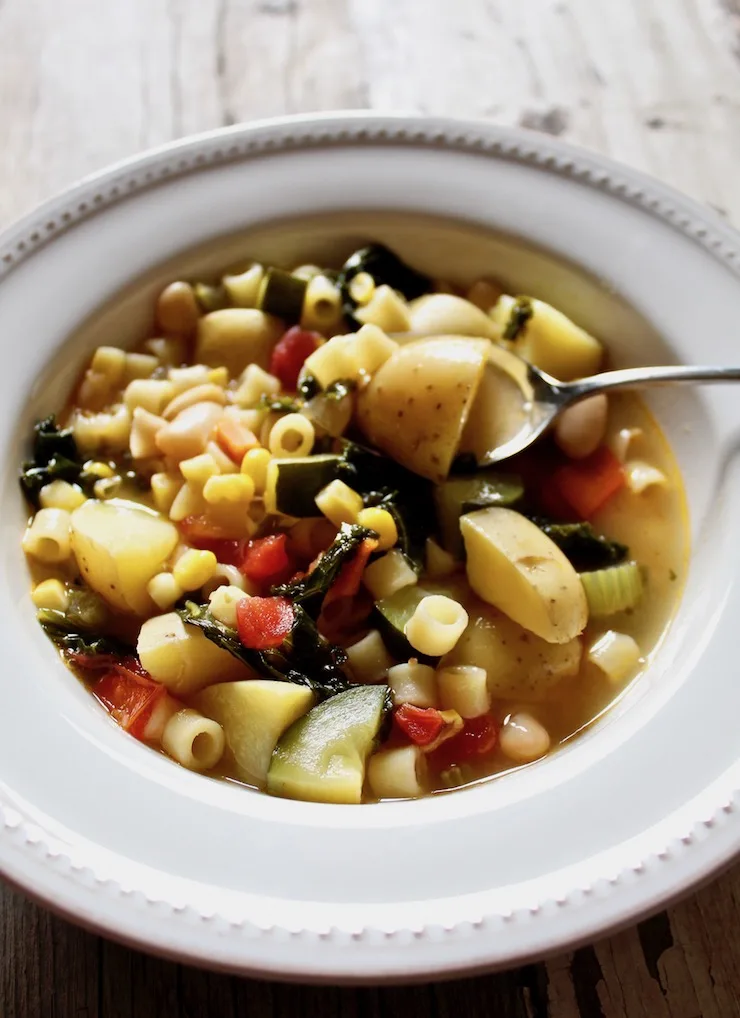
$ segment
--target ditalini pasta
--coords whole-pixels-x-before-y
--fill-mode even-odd
[[[492,265],[462,288],[430,277],[380,244],[369,244],[335,267],[304,264],[293,270],[252,262],[215,280],[171,280],[151,308],[154,328],[132,352],[103,344],[93,352],[64,411],[37,421],[19,480],[31,514],[20,541],[31,571],[31,602],[45,631],[118,728],[186,768],[290,798],[345,804],[442,792],[542,760],[596,719],[649,662],[678,598],[686,564],[687,531],[681,483],[673,456],[644,404],[631,395],[599,396],[570,408],[533,448],[497,468],[478,468],[472,453],[501,426],[501,412],[523,415],[491,366],[499,343],[564,381],[597,372],[606,353],[597,339],[538,296],[504,292]]]

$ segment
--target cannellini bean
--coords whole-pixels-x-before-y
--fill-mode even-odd
[[[157,435],[157,446],[160,452],[178,462],[184,459],[191,458],[203,452],[214,428],[223,414],[222,406],[213,402],[202,402],[188,407],[180,412],[177,417],[161,428]]]
[[[190,335],[194,333],[200,316],[197,302],[192,287],[187,282],[177,281],[170,284],[162,291],[157,300],[156,311],[157,322],[165,333],[171,333],[183,335]]]
[[[603,440],[606,429],[608,408],[608,400],[603,392],[583,400],[565,410],[560,416],[555,426],[555,440],[560,449],[568,456],[574,459],[582,459],[593,453]]]
[[[507,718],[500,732],[499,743],[501,751],[514,762],[521,763],[527,763],[538,759],[546,754],[550,747],[550,737],[546,729],[531,715],[525,712],[520,712],[511,715]]]
[[[223,388],[213,383],[207,383],[192,388],[180,393],[169,402],[161,413],[166,420],[172,420],[184,409],[197,403],[209,402],[224,405],[226,401],[226,395]]]

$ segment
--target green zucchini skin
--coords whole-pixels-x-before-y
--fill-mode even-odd
[[[416,585],[410,585],[397,591],[392,595],[376,602],[375,607],[374,620],[386,646],[392,654],[400,660],[407,660],[413,656],[424,663],[434,663],[436,659],[421,655],[411,645],[405,635],[405,627],[421,600],[431,592]]]
[[[264,312],[279,318],[290,324],[299,324],[302,315],[307,285],[307,281],[288,272],[274,268],[268,268],[261,284],[258,300],[258,306]]]
[[[463,544],[459,523],[460,517],[471,511],[492,506],[511,506],[520,501],[524,494],[524,485],[518,475],[501,473],[496,471],[480,471],[468,476],[453,476],[443,483],[435,486],[434,499],[441,542],[443,547],[458,559],[463,558]]]
[[[275,484],[275,500],[277,511],[295,517],[314,517],[320,515],[314,500],[324,487],[340,476],[343,460],[340,455],[324,454],[304,457],[279,459],[274,460],[270,467],[277,472]]]

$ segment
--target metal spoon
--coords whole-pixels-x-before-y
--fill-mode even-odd
[[[740,381],[740,368],[705,366],[669,366],[629,368],[606,372],[569,382],[561,382],[503,348],[493,347],[486,375],[489,390],[482,400],[476,400],[476,413],[466,429],[468,438],[467,447],[483,467],[510,457],[526,449],[548,429],[564,409],[595,394],[617,389],[692,382],[717,382]],[[509,425],[506,440],[485,448],[486,442],[497,429],[484,419],[489,416],[507,378],[509,387],[514,382],[519,391],[522,411],[518,427]]]

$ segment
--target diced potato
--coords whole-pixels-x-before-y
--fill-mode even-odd
[[[151,674],[152,678],[166,686],[177,697],[188,697],[210,684],[249,679],[252,674],[249,668],[236,658],[210,641],[198,628],[185,624],[175,611],[146,620],[141,627],[137,644],[137,650],[143,667]]]
[[[380,367],[358,398],[358,421],[361,429],[373,444],[414,472],[438,482],[445,479],[457,451],[461,435],[484,371],[490,345],[488,340],[457,336],[440,336],[432,339],[419,340],[401,347]]]
[[[455,295],[438,293],[425,295],[412,301],[409,305],[411,331],[421,336],[445,335],[450,334],[497,339],[500,334],[500,330],[486,313],[469,301]]]
[[[572,564],[548,536],[526,517],[510,509],[491,507],[461,516],[460,524],[467,555],[467,574],[471,588],[484,600],[498,608],[525,628],[551,643],[566,643],[584,630],[588,617],[587,604],[582,584]]]
[[[154,610],[154,605],[146,589],[153,576],[165,569],[166,562],[178,543],[178,531],[172,524],[157,513],[134,503],[115,499],[104,502],[88,500],[71,514],[71,544],[80,570],[87,584],[114,607],[123,612],[143,615]]]
[[[225,366],[233,377],[239,374],[252,362],[265,369],[269,368],[270,356],[275,344],[284,331],[284,325],[277,319],[253,308],[229,308],[211,312],[198,320],[195,359],[209,366]]]
[[[236,778],[264,788],[272,754],[278,740],[285,730],[314,705],[315,696],[307,686],[281,681],[256,679],[247,681],[219,683],[202,691],[194,701],[196,707],[206,716],[218,721],[224,729],[227,745],[226,763],[231,762]]]
[[[598,371],[603,357],[603,349],[600,343],[561,312],[543,301],[532,299],[533,314],[514,345],[514,352],[559,380],[566,381],[590,375]]]
[[[464,665],[475,666],[486,670],[489,694],[494,698],[512,698],[526,702],[535,702],[546,698],[559,683],[576,675],[580,667],[582,651],[581,642],[577,637],[566,643],[559,644],[549,643],[522,628],[519,624],[482,602],[468,605],[470,620],[467,628],[452,651],[442,659],[441,668]]]

